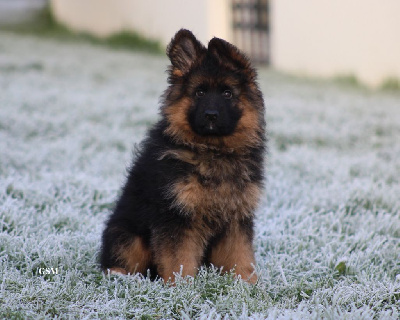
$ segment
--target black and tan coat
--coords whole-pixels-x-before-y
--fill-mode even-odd
[[[194,276],[201,264],[212,264],[227,271],[232,269],[245,280],[254,283],[257,278],[254,271],[254,255],[252,247],[254,212],[261,194],[265,145],[264,103],[256,81],[256,74],[248,60],[236,47],[221,39],[213,38],[206,49],[189,30],[179,30],[166,50],[171,62],[169,73],[169,85],[162,98],[161,119],[149,132],[133,162],[128,178],[114,211],[107,223],[102,239],[101,266],[105,272],[133,273],[138,272],[145,274],[150,270],[151,275],[174,281],[174,272]]]

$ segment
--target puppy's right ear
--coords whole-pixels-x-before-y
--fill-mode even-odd
[[[175,34],[167,48],[167,54],[172,64],[172,74],[176,76],[182,76],[189,72],[191,68],[199,59],[202,55],[206,53],[206,49],[196,38],[191,31],[185,29],[181,29]]]

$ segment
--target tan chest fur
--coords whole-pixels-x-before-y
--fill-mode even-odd
[[[184,214],[190,215],[194,218],[204,218],[213,223],[222,223],[246,217],[251,217],[260,197],[260,186],[251,181],[249,166],[250,160],[245,157],[223,156],[215,154],[196,154],[189,151],[182,151],[168,151],[163,156],[172,157],[191,164],[193,168],[192,172],[186,176],[172,183],[166,191],[167,196],[172,200],[171,206],[180,210]]]

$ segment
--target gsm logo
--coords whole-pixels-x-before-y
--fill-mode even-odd
[[[58,268],[39,268],[38,270],[39,274],[44,275],[48,275],[53,274],[51,275],[59,274],[59,272]]]

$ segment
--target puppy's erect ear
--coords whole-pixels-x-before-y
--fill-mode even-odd
[[[241,52],[238,48],[226,41],[222,39],[214,37],[215,38],[211,39],[208,45],[208,50],[213,57],[218,61],[218,63],[234,71],[236,70],[247,71],[248,75],[252,77],[255,76],[255,72],[252,68],[249,60],[244,53]]]
[[[167,54],[171,62],[173,67],[172,71],[174,75],[181,76],[187,73],[196,61],[206,52],[206,48],[197,40],[191,31],[185,29],[181,29],[175,34],[167,48]]]

